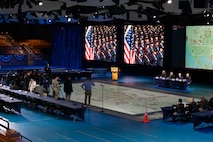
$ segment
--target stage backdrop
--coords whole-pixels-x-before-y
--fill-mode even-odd
[[[53,66],[66,67],[72,69],[78,69],[82,67],[82,63],[83,57],[82,52],[83,54],[83,46],[82,27],[78,26],[58,26],[60,27],[55,27],[53,30],[52,52],[51,65]]]

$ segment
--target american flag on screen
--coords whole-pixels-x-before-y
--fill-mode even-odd
[[[94,49],[91,45],[92,35],[93,29],[92,31],[92,26],[89,26],[86,31],[85,40],[85,59],[88,60],[94,60]]]
[[[133,30],[132,29],[132,25],[128,25],[128,26],[125,32],[124,39],[124,63],[130,64],[134,64],[136,63],[135,58],[135,56],[134,47],[131,46],[134,39],[133,40],[132,34]]]

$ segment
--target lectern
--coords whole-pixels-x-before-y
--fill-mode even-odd
[[[112,79],[113,80],[118,80],[119,68],[117,67],[111,67]]]

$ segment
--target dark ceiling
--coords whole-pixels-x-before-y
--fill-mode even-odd
[[[0,23],[8,23],[12,22],[29,23],[49,24],[54,23],[75,23],[83,21],[84,22],[101,22],[117,20],[132,21],[140,22],[145,21],[159,22],[160,20],[167,19],[164,17],[172,17],[177,18],[173,21],[179,20],[191,23],[198,21],[211,22],[212,20],[211,4],[213,4],[212,0],[172,0],[171,4],[166,3],[169,0],[0,0]],[[41,1],[44,5],[39,5]]]

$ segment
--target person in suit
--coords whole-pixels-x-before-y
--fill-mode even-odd
[[[174,79],[175,77],[174,73],[173,72],[172,70],[169,75],[170,80],[171,79]]]
[[[44,69],[44,72],[49,75],[51,75],[51,69],[49,64],[47,63]]]
[[[185,78],[187,82],[188,85],[190,85],[192,81],[191,77],[189,73],[186,73]]]
[[[167,74],[165,70],[162,70],[160,77],[165,78],[167,77]]]
[[[202,97],[201,95],[200,100],[198,103],[199,111],[202,112],[206,111],[208,108],[208,101],[203,95]]]
[[[73,92],[73,88],[72,83],[71,76],[68,76],[66,80],[64,82],[64,91],[66,95],[65,100],[66,101],[70,101],[71,99],[71,93]]]
[[[179,72],[177,78],[179,80],[183,80],[183,77],[181,72]]]
[[[189,100],[189,102],[190,103],[186,104],[185,109],[185,116],[186,120],[191,120],[191,113],[198,112],[198,106],[196,102],[195,102],[193,97],[192,96]]]
[[[173,117],[172,121],[174,122],[178,116],[179,118],[180,116],[181,120],[183,120],[185,116],[185,112],[184,105],[182,102],[182,99],[180,99],[179,98],[178,103],[174,108]]]
[[[51,64],[47,63],[44,69],[44,72],[48,77],[50,80],[52,77],[52,72],[50,66],[50,65]],[[51,82],[51,80],[48,81]]]
[[[136,63],[139,64],[145,65],[144,64],[144,62],[142,54],[139,53],[137,59]]]
[[[49,80],[48,75],[46,75],[46,72],[43,76],[42,86],[43,86],[45,90],[44,93],[45,96],[49,96],[50,88],[49,89],[50,81],[49,83],[50,78]]]

